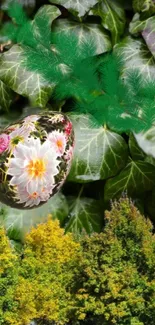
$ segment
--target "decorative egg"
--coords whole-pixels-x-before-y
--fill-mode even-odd
[[[35,208],[43,204],[59,190],[65,180],[70,168],[73,153],[74,139],[74,134],[72,124],[68,117],[63,114],[55,112],[46,112],[28,116],[4,129],[0,134],[0,201],[12,207],[22,209],[30,209]]]

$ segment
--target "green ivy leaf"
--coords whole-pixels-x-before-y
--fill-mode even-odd
[[[78,42],[79,46],[83,44],[84,40],[88,42],[93,40],[95,42],[96,48],[96,54],[100,54],[110,50],[111,48],[111,44],[109,36],[100,24],[95,24],[83,23],[67,20],[69,19],[59,19],[53,23],[53,31],[58,34],[63,32],[67,34],[71,34],[71,36],[74,32],[78,37]]]
[[[131,155],[132,159],[137,160],[143,160],[145,159],[145,155],[141,148],[139,147],[135,138],[133,134],[130,134],[129,141],[129,148]]]
[[[37,106],[44,107],[51,95],[52,90],[54,86],[48,83],[42,78],[39,74],[30,72],[23,68],[22,63],[24,50],[18,45],[14,45],[10,50],[4,53],[0,57],[0,78],[6,85],[19,94],[29,98],[31,105]]]
[[[10,110],[9,114],[4,114],[0,116],[0,128],[1,130],[6,127],[9,126],[9,125],[14,123],[21,118],[21,113],[20,115],[18,111],[12,113]]]
[[[68,215],[68,205],[66,199],[63,194],[59,193],[55,195],[49,200],[49,201],[42,206],[38,208],[30,210],[20,210],[11,208],[3,204],[0,205],[1,210],[3,213],[1,214],[0,212],[0,221],[3,217],[4,221],[5,226],[9,237],[14,240],[22,240],[26,232],[30,230],[31,227],[36,225],[47,220],[48,215],[50,214],[52,215],[52,219],[57,219],[60,221],[60,225]],[[5,208],[5,218],[2,216],[4,216],[3,208],[4,210]]]
[[[56,4],[64,6],[67,9],[74,15],[80,17],[84,16],[98,1],[99,0],[54,0],[50,0],[50,2]]]
[[[9,87],[0,80],[0,110],[1,108],[4,109],[5,111],[9,111],[8,110],[12,102],[13,98],[13,93]]]
[[[115,46],[115,51],[121,55],[124,60],[124,76],[130,71],[133,69],[137,69],[139,72],[144,78],[144,79],[148,78],[150,80],[155,79],[155,60],[146,45],[142,39],[139,39],[135,40],[134,38],[130,37],[126,37],[124,40]]]
[[[76,234],[77,235],[84,231],[85,232],[89,234],[95,231],[96,232],[100,232],[103,225],[103,218],[100,213],[99,204],[100,203],[96,200],[84,197],[68,197],[69,213],[68,219],[66,220],[65,227],[66,232],[72,232]]]
[[[32,23],[34,34],[34,35],[38,41],[40,43],[46,47],[47,47],[48,49],[51,44],[51,27],[52,23],[57,17],[61,15],[61,13],[59,9],[55,6],[49,5],[44,5],[38,10]]]
[[[128,153],[127,150],[127,146],[123,138],[119,135],[107,129],[102,127],[98,128],[93,127],[91,119],[87,116],[83,116],[71,115],[70,117],[73,123],[75,134],[75,145],[74,156],[70,173],[68,177],[68,180],[81,183],[89,182],[107,178],[116,175],[121,168],[125,165],[127,158]]]
[[[114,1],[108,0],[101,0],[91,11],[91,13],[95,15],[100,16],[102,20],[102,24],[104,28],[110,31],[112,36],[112,43],[115,44],[117,43],[121,35],[123,34],[125,26],[125,12],[123,8]]]
[[[143,29],[145,25],[146,21],[142,20],[140,20],[140,14],[138,13],[136,13],[133,17],[129,25],[129,30],[131,34],[136,35],[134,34],[139,34]]]
[[[155,4],[154,0],[133,0],[133,8],[135,12],[139,12],[144,14],[148,16],[150,15],[150,16],[155,13]]]
[[[134,161],[130,159],[129,162],[125,168],[116,176],[108,180],[106,183],[104,191],[105,195],[105,199],[106,201],[114,198],[119,198],[122,194],[123,192],[127,192],[128,195],[131,196],[136,194],[136,198],[137,197],[141,194],[152,189],[154,185],[155,179],[155,167],[148,163],[143,161]]]

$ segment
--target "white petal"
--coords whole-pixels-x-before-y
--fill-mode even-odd
[[[32,179],[32,180],[28,182],[27,187],[26,186],[27,191],[30,195],[35,192],[38,192],[39,188],[38,190],[38,182],[37,181]]]
[[[9,168],[7,172],[7,174],[12,176],[19,175],[21,174],[21,170],[18,168],[14,168],[16,167],[12,168]]]
[[[22,159],[18,158],[11,158],[10,161],[10,167],[16,167],[14,168],[18,167],[16,168],[22,168],[23,164],[24,161]]]
[[[9,183],[9,185],[14,186],[18,184],[17,182],[18,178],[15,176],[13,177],[12,177]]]

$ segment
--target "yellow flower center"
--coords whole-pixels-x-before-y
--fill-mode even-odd
[[[63,147],[63,143],[62,140],[57,140],[57,142],[56,143],[58,148],[61,149]]]
[[[45,172],[46,170],[46,165],[44,160],[42,159],[38,159],[36,160],[31,160],[28,165],[27,168],[28,172],[30,176],[37,177],[41,178]]]

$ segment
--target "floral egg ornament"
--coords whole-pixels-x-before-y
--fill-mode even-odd
[[[64,182],[68,174],[71,164],[71,160],[73,155],[74,135],[72,124],[68,117],[63,114],[55,112],[46,112],[28,116],[4,129],[0,134],[0,200],[1,202],[14,208],[23,209],[30,209],[35,208],[47,202],[47,200],[57,192]]]

